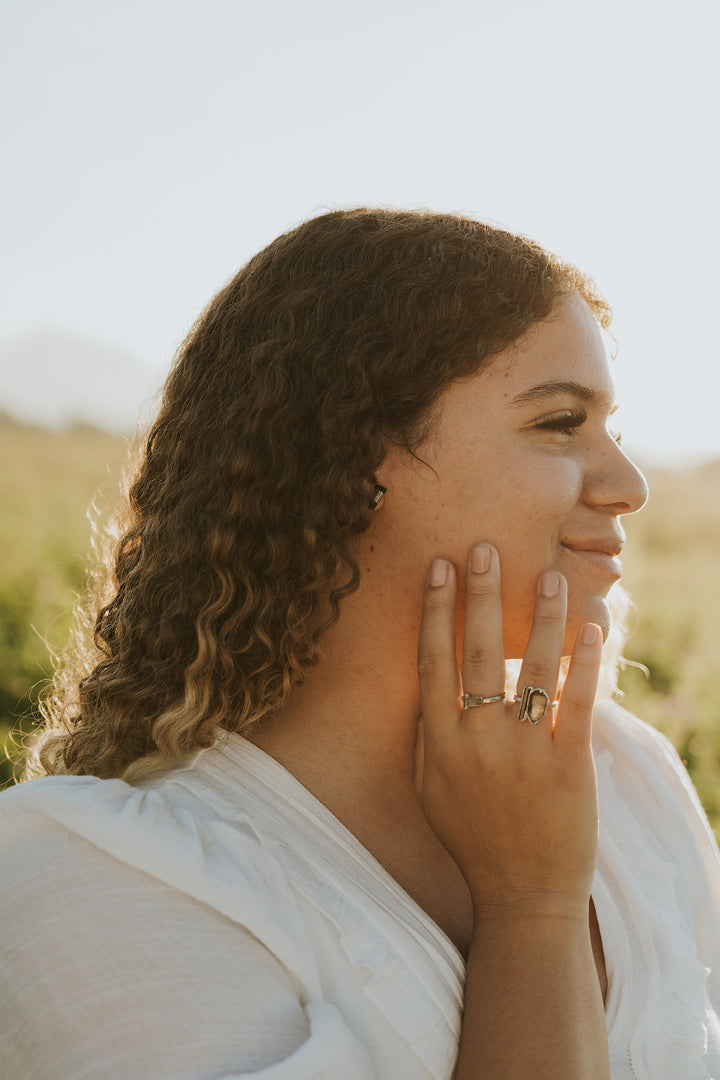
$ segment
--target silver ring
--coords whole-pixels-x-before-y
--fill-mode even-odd
[[[559,701],[550,701],[550,695],[542,688],[525,686],[521,695],[515,695],[514,701],[521,704],[518,714],[518,720],[522,721],[526,720],[533,725],[538,723],[544,719],[548,711],[558,706]]]
[[[463,710],[471,708],[480,707],[486,704],[501,701],[505,698],[505,692],[491,696],[486,696],[474,695],[466,693],[462,694]]]

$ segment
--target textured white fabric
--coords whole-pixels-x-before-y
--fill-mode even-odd
[[[16,1080],[241,1080],[450,1080],[460,1032],[464,966],[452,943],[345,828],[277,762],[241,737],[222,734],[213,748],[154,782],[138,786],[86,777],[46,778],[8,790],[0,798],[0,1073]],[[595,736],[601,815],[599,859],[593,892],[608,968],[607,1018],[613,1080],[720,1080],[720,864],[716,844],[684,769],[666,739],[613,705],[597,709]]]

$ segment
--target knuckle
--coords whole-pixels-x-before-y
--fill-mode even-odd
[[[588,702],[583,696],[575,692],[570,692],[572,693],[563,695],[562,703],[565,710],[569,709],[574,712],[581,712],[588,708]]]
[[[419,678],[424,679],[431,678],[437,675],[440,671],[443,665],[444,658],[435,652],[423,652],[418,657],[417,667]]]
[[[470,643],[464,647],[463,654],[465,663],[473,667],[478,667],[484,664],[488,656],[488,650],[478,643]]]
[[[426,592],[424,597],[423,606],[426,612],[445,610],[449,607],[449,602],[446,595],[445,590],[439,589]]]
[[[543,606],[535,609],[533,620],[535,626],[555,626],[563,620],[563,613],[560,609],[555,609]]]
[[[572,658],[572,666],[576,669],[583,669],[586,671],[594,671],[597,667],[597,660],[592,656],[585,655],[578,653]]]
[[[534,686],[542,688],[549,692],[549,688],[548,684],[552,682],[553,686],[555,681],[553,673],[549,665],[545,666],[539,665],[533,665],[524,671],[519,682],[519,693],[526,686]]]
[[[497,594],[497,588],[494,583],[483,578],[479,580],[471,580],[467,586],[467,591],[468,595],[481,599],[494,598]]]
[[[433,768],[441,779],[452,780],[455,769],[455,755],[450,747],[442,740],[433,741],[429,740],[426,749],[426,768],[428,764]]]

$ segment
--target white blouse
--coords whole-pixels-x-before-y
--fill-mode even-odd
[[[420,1080],[450,1080],[461,1026],[464,963],[451,941],[342,824],[279,763],[240,736],[221,733],[214,747],[154,781],[131,787],[121,781],[69,776],[38,779],[0,795],[0,1068],[12,1080]],[[666,739],[616,706],[605,704],[597,710],[594,738],[600,796],[600,844],[593,895],[603,942],[609,983],[606,1007],[613,1080],[720,1080],[720,862],[717,846],[686,772]]]

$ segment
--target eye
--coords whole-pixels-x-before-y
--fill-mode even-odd
[[[534,427],[539,430],[557,432],[569,438],[575,435],[577,430],[587,419],[587,412],[583,409],[567,410],[534,420]]]

